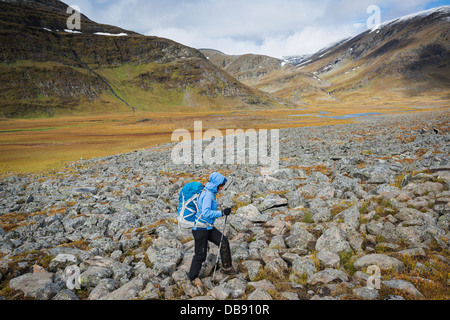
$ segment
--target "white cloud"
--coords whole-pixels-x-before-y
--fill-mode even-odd
[[[360,33],[366,29],[366,21],[369,16],[366,11],[369,5],[376,3],[382,8],[382,21],[421,10],[434,0],[357,0],[325,0],[319,1],[307,0],[161,0],[73,0],[78,3],[84,13],[97,22],[115,25],[144,34],[165,37],[195,48],[213,48],[231,54],[258,53],[279,57],[286,55],[313,53],[333,42]]]

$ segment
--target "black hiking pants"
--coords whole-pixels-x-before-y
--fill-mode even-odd
[[[214,227],[212,230],[192,230],[195,242],[195,254],[192,262],[190,271],[188,277],[192,281],[199,277],[199,275],[202,265],[206,260],[207,257],[208,241],[210,241],[218,246],[219,246],[222,238],[222,233]],[[222,245],[220,251],[222,262],[223,268],[231,268],[232,264],[231,253],[228,239],[224,235]]]

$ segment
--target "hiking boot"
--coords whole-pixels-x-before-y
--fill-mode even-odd
[[[233,267],[229,267],[231,268],[224,268],[221,270],[223,274],[228,275],[234,275],[238,273]]]

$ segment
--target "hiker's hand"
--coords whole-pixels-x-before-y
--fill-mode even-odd
[[[229,216],[231,213],[232,209],[230,208],[226,208],[228,209],[223,210],[223,216]]]

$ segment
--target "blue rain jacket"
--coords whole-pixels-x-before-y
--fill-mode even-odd
[[[222,174],[218,173],[213,173],[210,177],[210,182],[206,186],[199,198],[198,205],[198,211],[196,216],[197,220],[196,219],[197,223],[203,224],[207,224],[207,230],[212,230],[216,219],[222,217],[222,211],[218,211],[217,208],[216,196],[218,191],[218,186],[227,182],[227,180]],[[195,230],[201,229],[197,227],[193,229]]]

